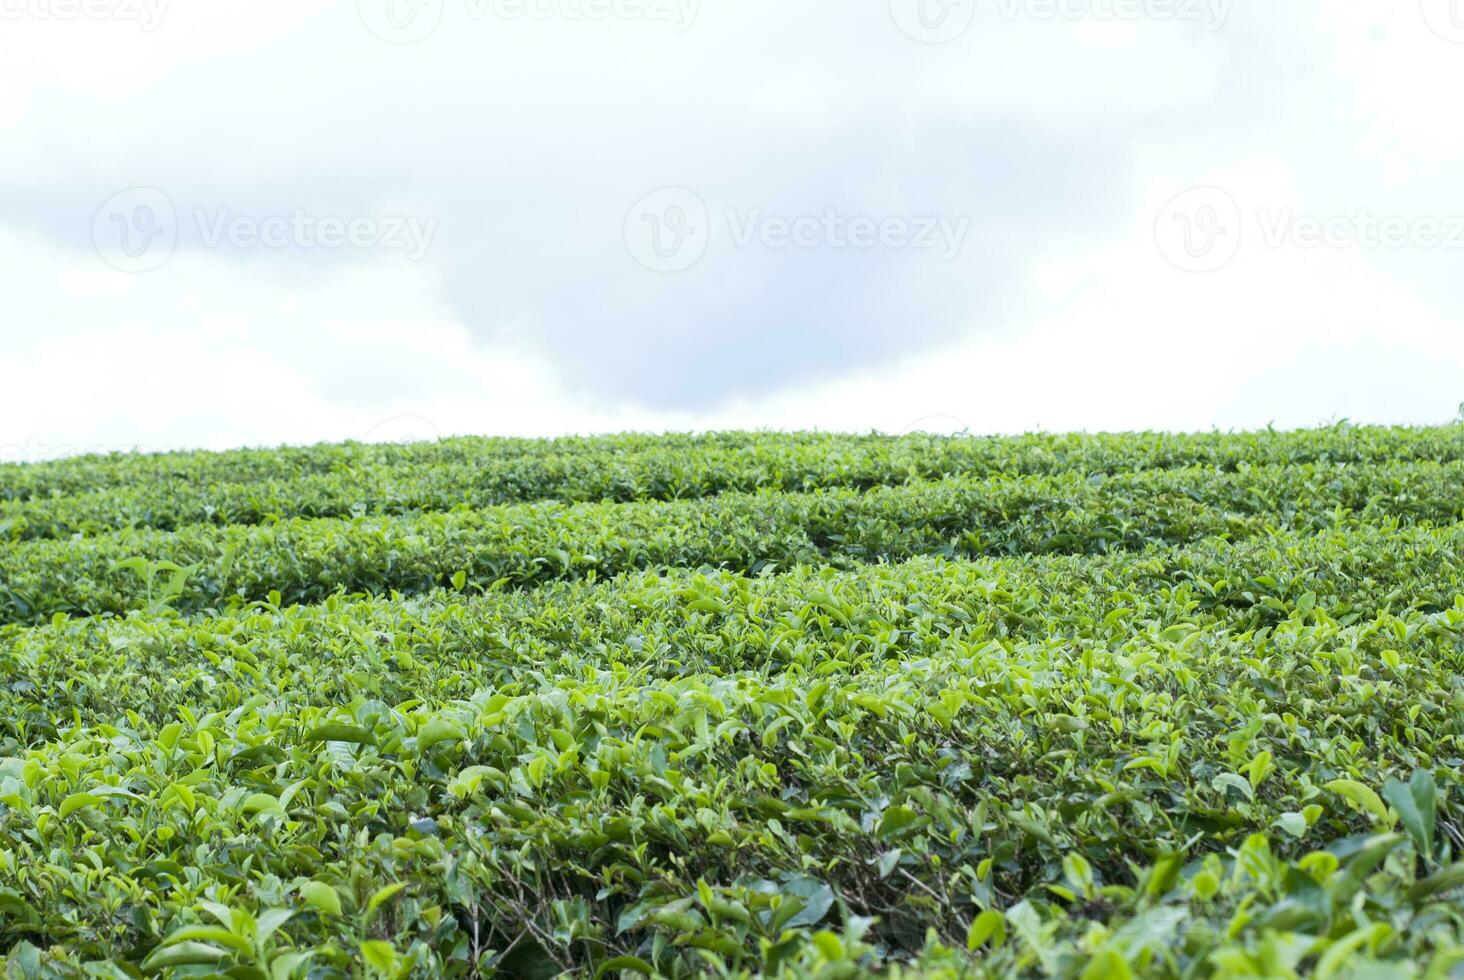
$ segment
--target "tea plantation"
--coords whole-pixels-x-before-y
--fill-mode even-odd
[[[1464,977],[1464,429],[1335,428],[1293,433],[962,438],[755,434],[444,442],[80,458],[0,468],[0,948],[9,977],[229,976],[238,978],[655,976]]]

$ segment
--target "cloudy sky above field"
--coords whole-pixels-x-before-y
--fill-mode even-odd
[[[5,458],[37,458],[74,448],[208,446],[453,434],[750,427],[956,431],[1303,426],[1332,420],[1442,423],[1464,402],[1464,136],[1456,104],[1464,85],[1464,0],[865,0],[0,0],[0,441]]]

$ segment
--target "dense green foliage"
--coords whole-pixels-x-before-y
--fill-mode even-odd
[[[1464,436],[1452,429],[1366,430],[1339,428],[1322,432],[1213,436],[1029,436],[1016,439],[943,439],[926,436],[883,437],[714,435],[699,437],[623,437],[547,442],[465,438],[402,446],[344,445],[299,449],[71,459],[30,467],[0,466],[0,538],[35,540],[140,526],[167,530],[191,524],[257,524],[272,518],[402,514],[545,500],[568,502],[683,499],[763,489],[795,491],[840,487],[856,489],[950,476],[1032,475],[1065,472],[1102,474],[1195,465],[1225,472],[1252,465],[1464,460]]]
[[[748,435],[521,442],[498,440],[74,460],[0,471],[11,540],[0,551],[0,894],[0,944],[10,975],[379,976],[728,975],[1453,976],[1464,962],[1464,429],[1339,429],[1240,436],[1037,436],[1006,440]]]

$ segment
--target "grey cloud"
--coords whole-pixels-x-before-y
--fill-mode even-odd
[[[814,378],[885,365],[1008,319],[1038,256],[1052,243],[1101,234],[1125,210],[1132,140],[1154,121],[1125,109],[1112,120],[1011,111],[1002,92],[946,92],[962,63],[1009,42],[999,34],[973,36],[946,48],[926,48],[898,35],[881,3],[855,17],[816,5],[791,7],[750,1],[738,7],[710,3],[692,32],[664,36],[645,24],[598,36],[593,25],[464,25],[403,50],[375,42],[342,8],[263,48],[179,68],[113,115],[47,95],[54,113],[28,116],[26,137],[52,150],[57,169],[0,183],[0,221],[29,226],[85,250],[93,210],[108,194],[136,183],[164,188],[182,208],[223,208],[258,217],[297,209],[342,216],[411,212],[440,222],[427,264],[440,273],[443,299],[482,342],[507,340],[544,352],[576,388],[607,402],[696,411]],[[729,209],[784,217],[817,216],[832,208],[844,217],[933,216],[970,223],[961,250],[947,262],[918,249],[736,248],[722,218]],[[687,272],[655,273],[636,265],[621,235],[626,212],[644,193],[670,184],[694,188],[711,210],[715,235],[706,255]],[[377,256],[323,254],[302,265],[283,255],[236,249],[217,253],[293,279],[330,274],[334,265]],[[46,117],[95,119],[91,156],[47,128]],[[1036,57],[1008,80],[1014,91],[1054,66]],[[180,250],[201,248],[197,235],[180,234]],[[251,98],[241,100],[239,78],[256,79]],[[816,106],[805,114],[788,108],[806,96]]]

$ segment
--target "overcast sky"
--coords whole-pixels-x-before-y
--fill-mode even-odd
[[[0,458],[39,458],[74,449],[295,443],[331,439],[742,427],[960,431],[1308,426],[1331,420],[1438,424],[1464,403],[1464,180],[1464,0],[348,0],[0,0]]]

